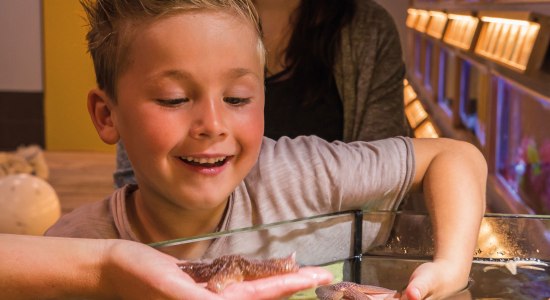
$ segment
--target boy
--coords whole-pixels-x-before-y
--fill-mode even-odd
[[[191,236],[344,210],[364,208],[394,210],[411,187],[423,187],[435,231],[436,251],[433,262],[421,265],[414,273],[405,294],[411,299],[445,297],[465,287],[484,207],[486,165],[479,151],[469,144],[448,140],[416,140],[398,138],[370,143],[328,143],[315,137],[284,138],[276,142],[263,137],[263,90],[264,53],[257,16],[249,0],[187,0],[171,1],[139,0],[129,1],[104,0],[87,5],[91,26],[87,37],[94,62],[99,89],[90,90],[87,107],[101,139],[110,145],[122,140],[134,169],[138,186],[126,186],[104,201],[83,207],[64,217],[48,231],[48,235],[96,238],[122,238],[146,243]],[[206,242],[184,245],[173,255],[189,259],[224,254],[223,242]],[[258,237],[254,244],[262,243],[262,237]]]

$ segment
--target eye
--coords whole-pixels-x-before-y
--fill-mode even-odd
[[[250,103],[251,99],[252,98],[248,98],[230,97],[225,97],[224,100],[224,102],[234,106],[239,106],[244,105]]]
[[[155,102],[160,105],[162,106],[169,107],[176,107],[185,103],[189,101],[189,99],[187,98],[175,98],[173,99],[155,99]]]

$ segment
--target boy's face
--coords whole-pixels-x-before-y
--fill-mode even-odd
[[[253,27],[242,20],[222,12],[197,11],[179,14],[156,21],[135,32],[129,53],[129,65],[120,76],[117,87],[117,104],[112,107],[112,121],[126,148],[139,184],[141,196],[150,199],[163,199],[189,210],[219,208],[256,162],[262,141],[264,123],[263,114],[264,103],[263,68],[258,50],[258,37]]]

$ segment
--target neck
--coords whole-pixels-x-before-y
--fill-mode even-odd
[[[291,18],[301,2],[301,0],[289,0],[285,1],[277,0],[256,0],[254,2],[262,23],[262,28],[264,36],[264,42],[267,52],[267,60],[266,64],[269,73],[273,74],[281,71],[286,67],[285,56],[285,52],[291,35],[293,31],[293,23]]]
[[[198,210],[187,210],[168,201],[146,201],[142,191],[138,189],[132,195],[127,203],[127,208],[128,218],[131,225],[132,229],[142,243],[148,243],[156,242],[181,238],[185,238],[212,233],[217,231],[222,220],[227,202],[226,200],[218,207],[214,209],[197,211]],[[210,244],[210,241],[205,241],[194,243],[181,245],[167,250],[166,252],[181,259],[191,259],[200,258],[204,253]]]

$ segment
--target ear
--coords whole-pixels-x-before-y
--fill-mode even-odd
[[[112,101],[105,92],[99,89],[94,89],[89,92],[87,104],[89,114],[96,129],[101,139],[108,144],[114,144],[118,142],[119,138],[119,134],[115,124],[113,111],[112,110],[114,105]]]

